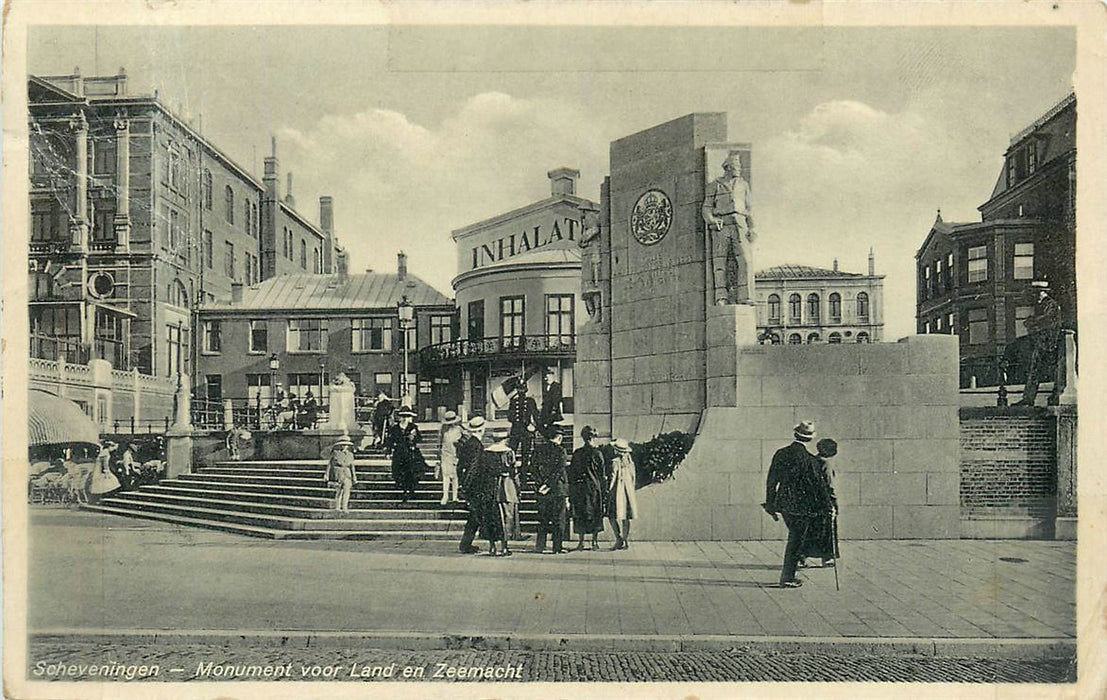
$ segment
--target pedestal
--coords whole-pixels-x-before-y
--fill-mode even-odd
[[[706,371],[707,387],[707,407],[733,407],[739,405],[739,388],[737,373],[737,352],[739,347],[756,344],[756,306],[739,304],[708,307],[706,315],[707,331]]]
[[[1054,538],[1058,540],[1075,540],[1077,525],[1077,483],[1076,442],[1077,414],[1075,406],[1060,406],[1055,409],[1056,415],[1056,438],[1057,500]]]
[[[166,434],[166,478],[176,478],[183,474],[190,473],[193,459],[193,443],[191,427],[183,427],[173,426]]]
[[[333,384],[330,388],[330,404],[328,420],[323,427],[327,430],[339,430],[354,431],[358,428],[354,408],[354,386],[350,384]]]

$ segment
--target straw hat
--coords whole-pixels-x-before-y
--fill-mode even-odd
[[[620,438],[614,441],[614,447],[618,452],[625,453],[630,453],[631,449],[630,445],[627,439],[623,438]]]
[[[815,439],[817,435],[814,422],[808,421],[803,421],[794,428],[794,436],[796,440],[803,442],[809,442]]]
[[[442,424],[445,425],[451,425],[455,424],[459,422],[459,418],[457,414],[453,411],[448,411],[444,414]]]

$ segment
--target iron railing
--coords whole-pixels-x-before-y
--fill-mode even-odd
[[[489,359],[506,356],[540,356],[547,357],[556,356],[571,357],[576,354],[575,335],[569,334],[560,335],[515,336],[507,337],[487,337],[476,339],[461,339],[424,347],[419,350],[420,361],[427,367],[443,363]]]

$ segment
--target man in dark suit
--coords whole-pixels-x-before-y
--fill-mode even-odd
[[[515,454],[524,456],[530,453],[533,440],[533,434],[528,432],[527,427],[538,421],[539,413],[535,399],[529,396],[525,378],[521,378],[518,387],[509,402],[507,419],[510,423],[510,427],[507,444]],[[529,466],[524,458],[524,472]]]
[[[459,546],[459,552],[467,554],[477,553],[481,550],[472,544],[478,530],[487,514],[489,495],[483,467],[484,455],[483,437],[485,429],[485,420],[479,416],[475,416],[464,426],[463,435],[456,445],[458,478],[468,509],[468,517]]]
[[[556,381],[557,368],[551,367],[546,369],[541,411],[538,428],[544,432],[548,431],[553,424],[563,420],[562,407],[562,385]]]
[[[535,548],[536,552],[543,554],[548,533],[552,538],[553,554],[564,554],[563,543],[567,529],[568,487],[566,468],[566,455],[561,445],[563,437],[555,428],[545,432],[546,441],[539,443],[535,448],[533,459],[535,474],[539,522]]]
[[[768,474],[766,490],[766,500],[762,507],[776,520],[781,513],[788,530],[788,537],[779,584],[784,588],[796,588],[802,585],[795,574],[805,536],[814,516],[827,508],[822,502],[816,478],[816,459],[812,452],[816,433],[814,423],[805,420],[794,428],[794,441],[774,454]]]

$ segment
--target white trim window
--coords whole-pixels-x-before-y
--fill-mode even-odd
[[[294,353],[325,353],[327,349],[328,324],[326,319],[288,319],[287,343],[288,351]]]
[[[388,317],[378,317],[374,318],[356,318],[351,320],[351,348],[353,352],[388,352],[392,350],[393,342],[393,319]]]

